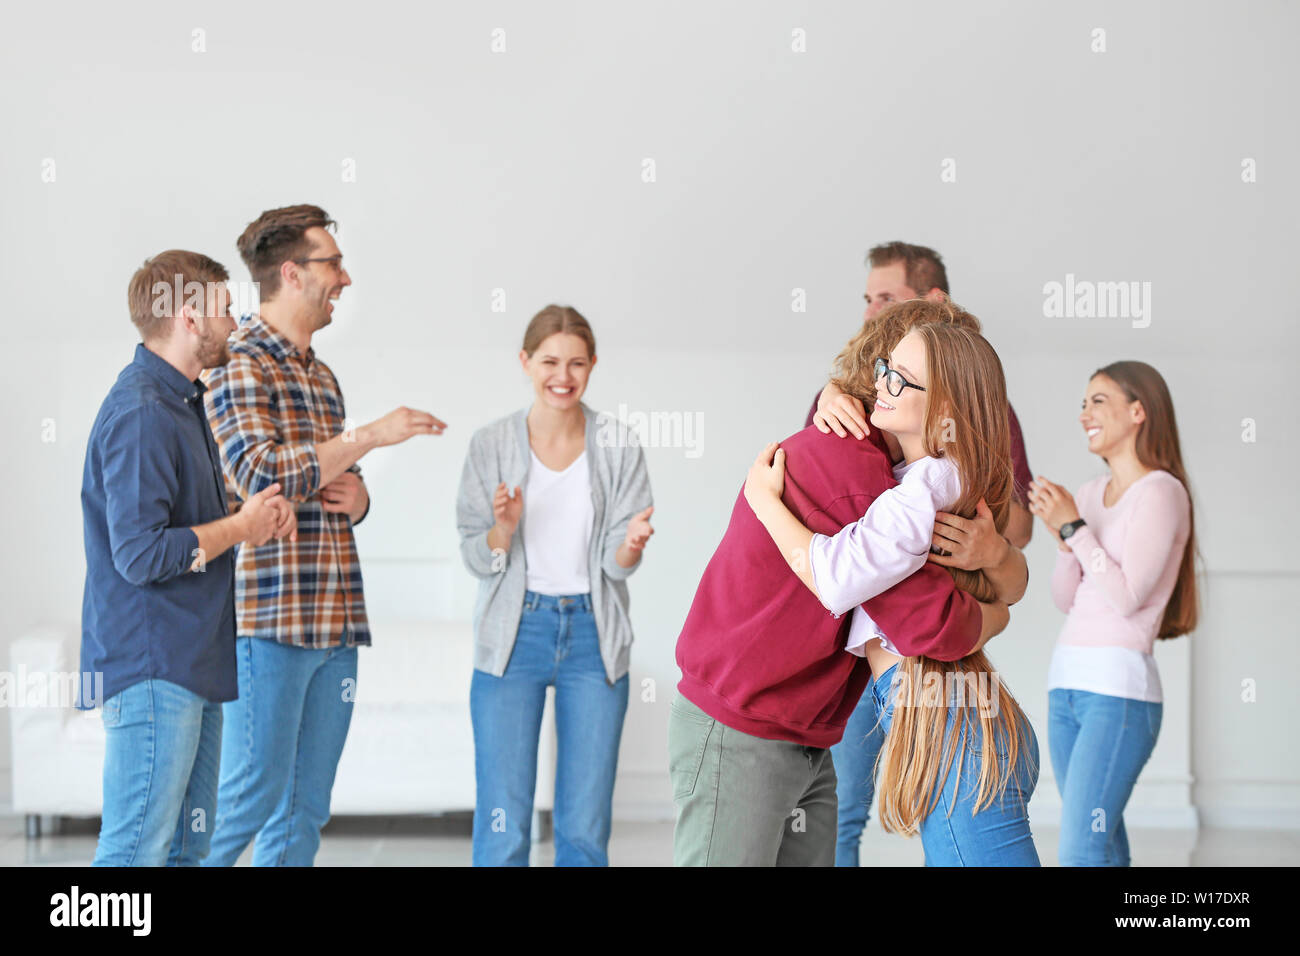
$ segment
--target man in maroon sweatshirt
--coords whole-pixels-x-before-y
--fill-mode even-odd
[[[839,740],[870,676],[866,660],[845,651],[849,614],[837,619],[798,578],[751,509],[741,490],[723,539],[705,571],[675,650],[682,677],[670,711],[669,754],[676,812],[673,862],[677,865],[834,865],[837,820],[836,778],[828,748]],[[811,427],[780,443],[786,454],[784,504],[814,532],[831,535],[860,518],[878,495],[896,484],[883,438],[874,428],[865,440],[845,440]],[[916,573],[863,605],[873,620],[904,655],[956,661],[971,651],[980,640],[986,613],[995,632],[1007,621],[957,588],[945,569],[928,562]]]

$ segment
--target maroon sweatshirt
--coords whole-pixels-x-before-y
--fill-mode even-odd
[[[676,647],[676,659],[683,675],[677,689],[688,699],[723,724],[751,735],[825,749],[838,742],[870,676],[867,661],[845,651],[850,614],[836,619],[797,577],[745,500],[742,487],[724,537],[706,568]],[[843,439],[808,427],[780,443],[786,452],[785,504],[810,530],[831,535],[860,518],[878,495],[897,484],[881,435],[873,428],[867,440]],[[957,589],[945,569],[928,562],[921,570],[862,606],[902,654],[954,661],[964,656],[980,637],[981,615],[975,599]]]

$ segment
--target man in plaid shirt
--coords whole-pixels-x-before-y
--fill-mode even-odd
[[[371,502],[357,463],[372,448],[403,442],[416,434],[440,435],[446,425],[428,413],[401,407],[374,422],[346,432],[344,403],[337,379],[311,346],[312,335],[330,323],[334,301],[351,282],[330,228],[335,224],[319,206],[301,205],[267,211],[248,226],[236,245],[261,293],[260,314],[249,318],[229,339],[230,362],[209,372],[205,405],[232,498],[244,500],[275,481],[297,512],[298,538],[239,549],[235,569],[238,699],[225,704],[217,814],[207,865],[232,865],[254,837],[253,865],[312,865],[329,811],[330,792],[349,726],[357,672],[356,646],[370,643],[359,563],[352,528],[365,517]]]

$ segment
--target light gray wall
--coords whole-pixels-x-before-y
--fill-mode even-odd
[[[127,278],[145,256],[173,246],[207,251],[244,278],[233,239],[262,208],[314,201],[342,222],[339,240],[355,282],[316,345],[341,378],[353,417],[363,421],[402,403],[430,409],[452,425],[444,437],[374,453],[365,463],[376,508],[358,536],[368,575],[413,563],[431,566],[430,607],[463,615],[472,581],[457,573],[452,504],[465,445],[473,428],[530,400],[513,359],[527,318],[549,300],[575,303],[595,324],[601,355],[587,398],[597,408],[702,415],[703,455],[651,448],[657,532],[632,586],[637,645],[618,796],[621,812],[658,814],[668,799],[663,729],[674,680],[673,642],[753,454],[795,430],[834,353],[859,323],[866,247],[895,237],[932,245],[946,254],[956,300],[981,316],[1003,359],[1034,470],[1073,487],[1097,471],[1074,418],[1089,372],[1111,359],[1141,358],[1165,373],[1177,402],[1206,569],[1204,624],[1195,636],[1157,649],[1169,696],[1162,739],[1134,805],[1184,821],[1190,795],[1206,820],[1300,824],[1300,755],[1288,744],[1300,707],[1285,679],[1300,663],[1293,605],[1300,565],[1288,522],[1294,510],[1297,308],[1290,288],[1296,261],[1296,7],[1280,3],[661,3],[228,4],[24,7],[0,35],[0,94],[6,147],[0,151],[0,266],[5,282],[2,446],[8,451],[1,645],[40,621],[77,621],[84,568],[78,495],[84,443],[95,409],[135,342],[123,303]],[[1046,592],[1054,551],[1041,533],[1031,545],[1032,590],[992,653],[1046,740],[1045,667],[1061,621]],[[1151,282],[1151,321],[1044,318],[1044,283],[1082,279]],[[1056,797],[1047,766],[1035,805],[1050,810]],[[42,420],[53,418],[58,440],[41,442]],[[793,289],[806,290],[807,311],[792,312]],[[1257,182],[1242,182],[1243,159],[1257,163]],[[506,312],[491,311],[493,289],[505,289]],[[504,29],[506,52],[491,53],[494,28]],[[1245,680],[1257,681],[1255,703],[1241,700]],[[8,726],[0,737],[0,768],[8,764]],[[655,160],[655,182],[642,181],[643,160]],[[356,182],[341,181],[346,159],[355,160]],[[941,179],[944,161],[955,160],[956,182]]]

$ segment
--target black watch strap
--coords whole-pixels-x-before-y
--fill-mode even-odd
[[[1060,536],[1063,541],[1068,539],[1080,528],[1085,526],[1086,522],[1081,518],[1061,525],[1060,530]]]

